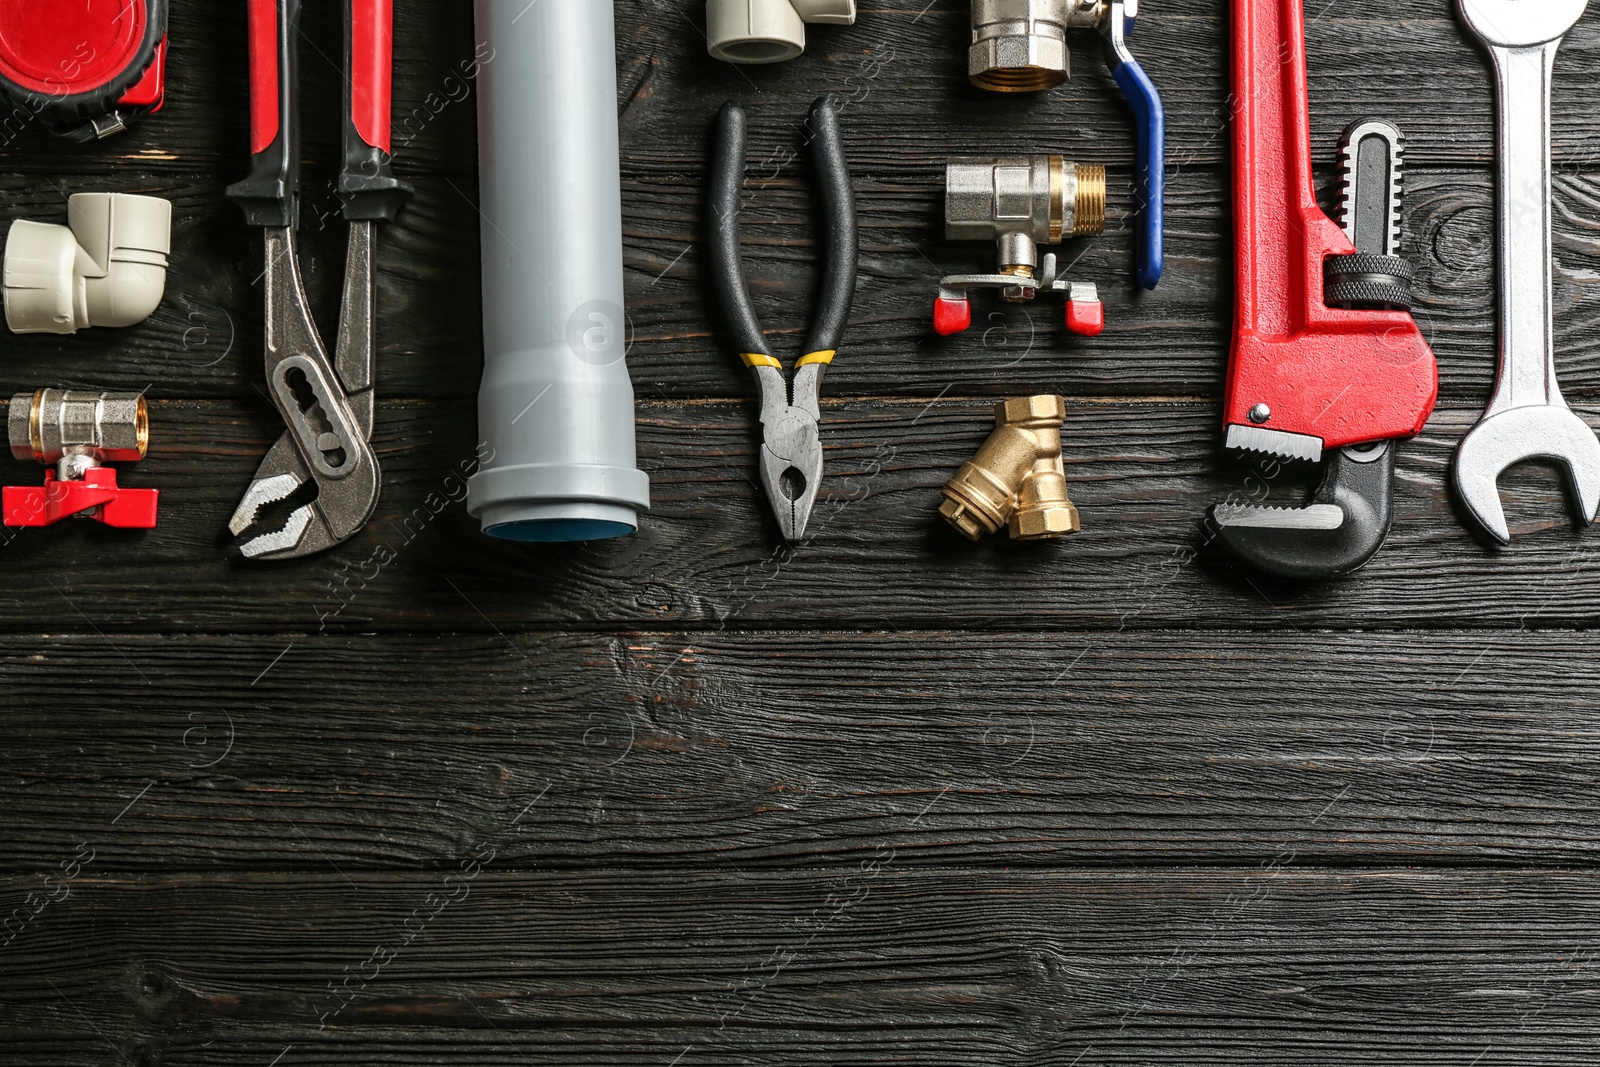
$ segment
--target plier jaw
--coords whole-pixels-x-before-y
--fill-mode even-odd
[[[242,543],[241,553],[251,559],[288,559],[323,551],[354,536],[370,519],[379,498],[382,477],[370,441],[374,416],[373,229],[375,221],[392,219],[413,191],[390,174],[389,84],[392,78],[392,0],[345,0],[346,69],[343,170],[337,186],[350,229],[338,338],[331,360],[311,315],[299,267],[295,236],[299,211],[299,134],[297,62],[301,0],[253,0],[249,9],[252,165],[250,174],[227,192],[244,210],[248,222],[265,230],[266,362],[268,393],[288,428],[267,453],[229,524],[235,536],[244,536],[255,526],[262,508],[286,500],[308,484],[315,487],[315,499],[295,509],[281,526]]]
[[[858,226],[853,189],[837,113],[826,96],[813,104],[809,125],[821,202],[823,275],[814,318],[803,355],[795,363],[792,391],[781,362],[770,354],[752,303],[740,256],[738,215],[745,168],[746,119],[742,109],[731,101],[719,112],[712,166],[711,218],[711,258],[717,296],[744,363],[754,372],[760,388],[763,435],[760,466],[763,485],[784,540],[794,542],[803,539],[824,473],[819,430],[819,393],[822,376],[839,347],[852,304],[858,265]]]
[[[823,471],[823,455],[816,418],[805,411],[792,407],[786,409],[774,424],[764,419],[765,439],[761,452],[761,479],[784,540],[795,542],[802,540],[819,490]]]

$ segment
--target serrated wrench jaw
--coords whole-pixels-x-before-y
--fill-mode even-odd
[[[240,545],[240,552],[245,558],[256,559],[293,558],[307,554],[317,549],[305,548],[303,542],[314,521],[314,507],[308,504],[294,511],[281,529],[269,534],[263,534]]]
[[[262,508],[287,498],[303,484],[303,480],[293,474],[285,473],[252,481],[229,523],[229,529],[236,536],[241,536],[255,523],[257,516]]]
[[[1344,508],[1330,504],[1311,505],[1303,508],[1286,508],[1252,505],[1220,504],[1212,508],[1212,520],[1218,527],[1283,530],[1334,531],[1342,527],[1345,520]]]
[[[1313,502],[1305,508],[1281,508],[1229,503],[1212,508],[1210,523],[1219,543],[1263,572],[1294,580],[1324,580],[1357,571],[1374,557],[1388,538],[1393,516],[1392,487],[1395,451],[1393,441],[1381,441],[1331,452]]]
[[[1238,450],[1259,452],[1295,460],[1318,462],[1322,459],[1324,443],[1321,438],[1309,435],[1268,429],[1258,426],[1232,424],[1226,428],[1225,447]]]
[[[1455,485],[1462,504],[1477,524],[1500,545],[1510,545],[1511,537],[1498,486],[1499,477],[1507,468],[1526,460],[1549,460],[1559,465],[1565,472],[1580,526],[1591,523],[1600,509],[1600,440],[1584,421],[1565,407],[1531,406],[1504,410],[1479,422],[1459,444],[1453,463]]]

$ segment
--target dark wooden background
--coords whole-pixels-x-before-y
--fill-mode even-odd
[[[865,3],[857,28],[816,30],[806,58],[771,70],[709,61],[699,0],[618,0],[628,277],[642,462],[656,505],[633,539],[545,549],[483,539],[460,502],[481,365],[471,9],[463,0],[398,3],[396,169],[419,188],[415,205],[381,237],[379,428],[385,497],[369,530],[334,553],[290,565],[245,564],[230,554],[224,524],[279,425],[262,391],[259,243],[221,193],[245,169],[243,4],[174,0],[170,105],[130,135],[83,149],[26,129],[0,147],[4,216],[59,220],[74,190],[152,191],[176,202],[175,251],[166,302],[146,325],[67,338],[5,337],[0,385],[150,389],[154,449],[124,480],[164,491],[161,528],[141,535],[76,524],[6,536],[0,559],[0,1058],[47,1065],[571,1064],[1592,1065],[1600,1047],[1600,800],[1596,787],[1600,542],[1574,529],[1553,475],[1520,469],[1505,484],[1516,544],[1493,552],[1462,528],[1445,480],[1451,448],[1484,407],[1494,370],[1492,99],[1488,70],[1442,1],[1312,0],[1308,14],[1315,149],[1324,161],[1351,118],[1389,115],[1410,135],[1408,247],[1421,264],[1421,321],[1440,358],[1441,405],[1423,437],[1402,449],[1395,536],[1359,577],[1310,589],[1268,582],[1200,550],[1205,506],[1256,486],[1251,467],[1219,456],[1219,406],[1231,317],[1226,6],[1202,0],[1151,2],[1135,44],[1170,109],[1169,269],[1158,293],[1134,293],[1129,274],[1127,118],[1092,41],[1079,41],[1071,85],[1027,99],[996,98],[964,86],[965,0]],[[797,124],[821,90],[841,92],[863,219],[862,275],[849,342],[825,383],[826,479],[807,545],[782,548],[756,482],[753,384],[708,320],[699,239],[707,123],[730,95],[750,109],[759,182],[745,221],[753,290],[778,346],[798,351],[816,260]],[[986,265],[987,249],[946,243],[939,223],[946,156],[1049,150],[1111,165],[1111,232],[1070,251],[1108,297],[1110,329],[1096,341],[1063,338],[1052,310],[1006,311],[962,339],[936,340],[927,325],[937,277]],[[1085,532],[1062,544],[962,543],[935,518],[939,486],[985,437],[994,398],[1037,391],[1066,394],[1068,467]],[[1557,70],[1557,301],[1563,385],[1578,411],[1600,423],[1599,13],[1572,35]],[[332,194],[339,19],[332,3],[311,5],[306,46],[310,287],[331,332],[343,246]],[[41,469],[14,464],[6,482],[39,482]]]

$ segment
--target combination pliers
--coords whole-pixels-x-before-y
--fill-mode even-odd
[[[248,177],[227,189],[252,225],[264,228],[265,356],[268,393],[288,427],[266,455],[229,525],[236,537],[252,529],[262,507],[285,500],[308,484],[315,484],[315,497],[295,508],[281,526],[244,542],[240,551],[251,559],[286,559],[310,555],[346,541],[365,525],[376,507],[382,478],[370,441],[374,416],[374,306],[373,229],[375,222],[392,220],[413,194],[410,187],[395,179],[390,171],[393,0],[346,0],[343,157],[337,188],[349,233],[340,323],[331,361],[310,312],[299,267],[296,235],[300,205],[300,153],[298,63],[301,0],[250,0],[248,10],[252,166]]]
[[[762,427],[761,478],[784,539],[802,540],[817,495],[824,467],[819,432],[819,393],[823,372],[836,356],[853,302],[858,262],[858,226],[852,182],[844,151],[838,116],[829,98],[823,97],[813,104],[807,129],[812,147],[821,202],[823,278],[804,352],[795,363],[792,393],[781,362],[771,354],[752,304],[740,256],[739,216],[746,161],[746,116],[739,104],[729,101],[717,118],[712,165],[710,205],[712,284],[743,362],[752,369],[760,386]]]

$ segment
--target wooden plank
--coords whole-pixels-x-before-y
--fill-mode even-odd
[[[170,179],[149,170],[123,175],[119,190],[167,197],[174,205],[173,249],[163,303],[146,322],[126,329],[87,329],[73,335],[6,335],[5,396],[44,385],[131,390],[191,398],[263,398],[262,240],[208,180]],[[381,395],[475,395],[482,365],[481,317],[476,187],[451,178],[416,178],[420,196],[395,225],[384,227],[377,240],[378,378]],[[311,304],[331,345],[339,316],[346,233],[332,195],[308,189],[303,205],[302,266]],[[18,174],[0,176],[0,191],[11,217],[65,223],[67,195],[105,189],[103,180],[84,175],[44,182]]]
[[[619,17],[619,65],[629,166],[679,173],[701,157],[685,153],[694,133],[730,95],[752,106],[751,152],[759,158],[786,151],[811,99],[825,89],[839,94],[854,106],[845,122],[880,123],[893,134],[861,138],[865,165],[902,165],[954,153],[1004,154],[1030,150],[1092,151],[1129,167],[1133,161],[1129,117],[1092,32],[1072,35],[1072,81],[1049,92],[1008,97],[973,89],[965,78],[970,6],[960,0],[904,5],[865,5],[855,28],[812,30],[804,62],[733,68],[707,59],[699,36],[704,8],[697,0],[643,0]],[[1359,117],[1388,116],[1404,124],[1414,161],[1431,165],[1485,164],[1494,158],[1494,89],[1488,63],[1446,5],[1410,5],[1400,12],[1387,0],[1344,0],[1336,5],[1306,3],[1309,87],[1315,143],[1331,145],[1342,128]],[[1162,94],[1168,118],[1169,161],[1174,168],[1227,163],[1230,151],[1231,42],[1227,9],[1209,0],[1171,0],[1143,11],[1130,45]],[[1567,37],[1556,71],[1554,147],[1560,164],[1591,166],[1600,151],[1600,130],[1583,95],[1600,65],[1600,30],[1585,20]]]
[[[220,197],[222,183],[241,179],[248,168],[248,77],[245,4],[218,4],[211,0],[170,0],[168,81],[165,107],[126,132],[88,146],[51,137],[26,107],[0,110],[0,151],[4,151],[6,172],[54,178],[69,174],[119,177],[126,168],[149,169],[170,176],[208,175],[220,179],[213,191]],[[476,172],[475,61],[477,52],[470,5],[400,0],[395,5],[392,140],[396,171],[406,178],[427,175],[472,175]],[[335,179],[340,165],[340,127],[344,74],[342,18],[339,5],[307,4],[303,9],[300,60],[305,193],[315,196]]]
[[[863,230],[862,273],[844,353],[830,369],[826,389],[833,396],[925,396],[952,379],[963,392],[1004,397],[1037,388],[1100,396],[1222,396],[1233,323],[1233,251],[1225,171],[1191,169],[1175,174],[1168,198],[1168,274],[1156,292],[1136,291],[1130,274],[1132,233],[1128,197],[1118,193],[1106,236],[1070,242],[1063,253],[1077,276],[1097,281],[1107,305],[1107,332],[1094,340],[1074,337],[1063,329],[1059,299],[1018,307],[979,297],[970,333],[942,340],[931,331],[931,308],[940,275],[992,268],[989,246],[945,240],[942,223],[943,166],[864,171],[857,180]],[[629,363],[640,395],[647,397],[741,396],[744,369],[729,353],[708,298],[699,247],[700,190],[665,179],[633,186],[629,223],[629,310],[636,337]],[[1406,249],[1419,269],[1415,317],[1438,357],[1443,398],[1483,404],[1493,386],[1498,338],[1493,176],[1486,170],[1412,170],[1407,174]],[[744,212],[744,261],[756,303],[776,351],[798,353],[810,316],[816,281],[810,196],[795,171],[780,181],[758,183]],[[1600,201],[1600,176],[1586,173],[1558,178],[1556,189],[1556,332],[1563,389],[1570,398],[1600,395],[1600,362],[1594,343],[1600,315],[1589,295],[1600,272],[1600,226],[1591,207]],[[1323,201],[1332,207],[1335,197],[1332,169],[1323,168]],[[1118,191],[1128,186],[1125,172],[1110,179]]]
[[[940,275],[993,265],[988,246],[945,241],[941,225],[942,167],[931,165],[862,175],[863,269],[845,352],[827,375],[829,396],[926,396],[949,384],[965,394],[1000,396],[1031,389],[1064,389],[1083,396],[1221,396],[1232,325],[1232,241],[1228,233],[1226,177],[1216,168],[1177,174],[1169,200],[1169,278],[1156,293],[1135,292],[1129,273],[1131,236],[1119,205],[1109,235],[1067,246],[1080,276],[1098,280],[1108,305],[1108,331],[1092,341],[1065,334],[1056,299],[1023,308],[982,300],[971,333],[943,340],[931,332],[931,303]],[[166,396],[259,398],[262,324],[260,242],[208,180],[175,180],[148,171],[124,176],[123,189],[166,196],[175,203],[177,223],[166,300],[148,322],[126,330],[97,329],[70,336],[11,336],[1,384],[20,390],[46,382],[139,390],[153,385]],[[417,178],[418,200],[378,241],[379,391],[385,397],[475,397],[483,366],[475,185],[463,178]],[[741,398],[749,392],[748,373],[729,352],[706,292],[699,236],[703,209],[699,181],[630,180],[627,269],[632,337],[630,365],[638,396],[650,399]],[[1497,345],[1491,177],[1480,171],[1413,171],[1406,210],[1410,246],[1421,266],[1416,317],[1437,352],[1444,398],[1482,404],[1491,389]],[[761,184],[747,209],[745,262],[771,342],[785,357],[799,349],[816,287],[810,196],[792,167],[782,180]],[[1600,201],[1600,176],[1586,174],[1557,182],[1557,339],[1564,390],[1573,398],[1600,397],[1600,357],[1591,341],[1600,325],[1596,302],[1587,298],[1600,269],[1600,231],[1587,206]],[[307,197],[304,266],[313,306],[330,335],[337,318],[345,239],[333,199]],[[42,182],[16,174],[0,181],[12,217],[61,221],[67,194],[104,187],[92,176]]]
[[[858,96],[846,112],[864,219],[863,276],[847,352],[828,382],[835,396],[924,396],[929,375],[962,375],[964,393],[997,396],[1036,386],[1104,396],[1219,396],[1232,317],[1222,70],[1204,70],[1195,50],[1221,20],[1183,7],[1141,25],[1175,75],[1173,130],[1195,130],[1199,147],[1174,144],[1169,211],[1171,272],[1157,293],[1134,292],[1130,277],[1128,136],[1097,56],[1080,56],[1078,81],[1031,103],[999,102],[967,89],[932,90],[948,71],[906,57],[944,52],[966,9],[954,3],[927,12],[869,11],[857,29],[812,34],[842,51],[751,75],[763,89],[751,149],[754,173],[780,175],[757,190],[747,214],[747,262],[767,324],[779,348],[797,346],[814,293],[811,207],[785,106],[796,114],[838,57],[886,32],[898,58],[866,87],[893,100]],[[65,194],[108,186],[171,197],[179,213],[168,299],[151,321],[135,329],[10,338],[12,389],[36,386],[43,367],[60,381],[139,390],[155,382],[171,396],[252,398],[259,387],[259,244],[219,189],[240,170],[228,161],[226,140],[243,132],[200,116],[244,107],[242,65],[226,58],[242,32],[242,9],[204,17],[178,6],[173,104],[149,124],[97,146],[63,146],[31,128],[21,136],[0,190],[14,217],[59,218]],[[724,68],[697,54],[697,2],[654,0],[623,7],[625,90],[632,46],[653,58],[624,110],[632,368],[640,396],[663,398],[740,397],[748,383],[716,331],[699,264],[707,120],[727,88]],[[990,259],[984,247],[945,242],[939,221],[943,160],[953,155],[1016,150],[1015,123],[997,118],[1000,107],[1023,107],[1042,144],[1113,165],[1110,234],[1068,247],[1079,271],[1103,285],[1111,329],[1092,343],[1062,336],[1057,307],[980,309],[979,330],[959,340],[936,340],[927,323],[937,276],[976,269]],[[481,372],[473,99],[465,95],[416,132],[417,150],[401,146],[401,168],[419,188],[418,202],[380,239],[380,389],[388,396],[473,396]],[[1407,224],[1421,269],[1419,318],[1437,349],[1447,399],[1483,398],[1492,379],[1495,348],[1490,131],[1458,120],[1467,89],[1445,93],[1421,88],[1404,113],[1424,127],[1414,135]],[[1566,154],[1557,190],[1558,320],[1564,386],[1571,397],[1600,396],[1600,368],[1588,340],[1600,324],[1585,295],[1600,272],[1600,232],[1590,220],[1600,189],[1582,145]],[[1481,80],[1482,118],[1488,122],[1487,76],[1460,36],[1449,18],[1422,20],[1395,34],[1374,5],[1356,5],[1342,19],[1317,19],[1330,30],[1330,96],[1369,89],[1376,79],[1347,69],[1361,57],[1394,65],[1396,44],[1430,50],[1401,68]],[[432,68],[473,47],[466,5],[401,5],[401,109],[451,75]],[[308,283],[331,331],[343,249],[325,164],[334,152],[332,124],[308,122]],[[314,55],[307,63],[308,100],[337,96],[333,66]],[[1184,77],[1212,87],[1214,97],[1184,122]],[[1564,52],[1564,71],[1600,57],[1584,30]],[[339,37],[334,12],[316,11],[306,41]],[[1086,141],[1080,113],[1094,104],[1111,129]],[[1426,116],[1442,105],[1454,116],[1430,142]],[[1316,132],[1318,159],[1330,159],[1337,122]],[[1427,147],[1473,145],[1471,155],[1452,156]]]
[[[965,79],[966,3],[865,5],[857,27],[813,30],[806,60],[762,69],[719,64],[705,53],[703,0],[631,0],[617,6],[619,103],[631,169],[677,173],[700,164],[692,136],[730,94],[761,102],[751,146],[763,152],[788,141],[776,126],[797,124],[810,100],[823,91],[839,92],[894,135],[862,138],[866,163],[901,165],[955,152],[1015,152],[1021,130],[1041,148],[1089,145],[1112,161],[1131,166],[1133,151],[1126,112],[1091,33],[1073,40],[1073,80],[1054,91],[1007,100],[970,88]],[[1445,7],[1419,8],[1398,19],[1388,0],[1347,0],[1324,11],[1309,5],[1308,47],[1314,136],[1327,143],[1353,118],[1386,114],[1404,119],[1418,163],[1485,163],[1493,154],[1493,98],[1488,66]],[[243,9],[199,0],[173,0],[169,102],[164,110],[128,133],[90,147],[60,143],[22,115],[0,118],[0,147],[9,147],[7,169],[35,174],[113,173],[130,163],[182,174],[242,175],[247,90]],[[395,143],[400,170],[409,175],[471,175],[476,164],[473,59],[493,55],[475,38],[470,5],[398,0],[396,7]],[[1227,17],[1209,0],[1170,0],[1142,17],[1132,46],[1162,92],[1169,117],[1170,158],[1176,167],[1226,161],[1229,78]],[[306,101],[305,126],[307,159],[329,179],[336,168],[334,114],[340,98],[338,59],[342,40],[336,11],[315,5],[307,10],[302,52]],[[1600,154],[1600,127],[1582,92],[1600,70],[1600,31],[1583,21],[1568,39],[1556,72],[1556,149],[1560,162],[1587,165]]]
[[[471,843],[448,869],[400,876],[114,879],[84,873],[8,945],[0,985],[12,1014],[0,1044],[16,1062],[45,1062],[63,1037],[87,1064],[445,1063],[742,1064],[970,1063],[1275,1065],[1384,1063],[1562,1067],[1591,1063],[1597,1032],[1594,934],[1600,913],[1594,878],[1582,874],[1299,870],[1290,857],[1257,872],[904,872],[891,848],[863,866],[776,874],[501,875],[488,839]],[[8,881],[0,893],[8,911],[40,888],[38,878]]]
[[[82,841],[95,849],[97,872],[228,869],[342,871],[441,865],[493,832],[503,868],[570,866],[711,867],[859,862],[892,847],[899,865],[1260,864],[1289,849],[1304,863],[1570,865],[1596,860],[1593,694],[1600,679],[1592,638],[1582,633],[1247,634],[943,633],[486,634],[480,637],[158,637],[88,634],[6,638],[0,646],[0,690],[10,739],[0,756],[0,854],[8,871],[47,871]]]
[[[1558,481],[1534,467],[1514,471],[1503,488],[1517,543],[1507,552],[1488,551],[1460,523],[1447,488],[1449,455],[1478,412],[1449,409],[1401,453],[1395,533],[1371,567],[1353,580],[1308,587],[1265,581],[1204,550],[1203,513],[1229,497],[1303,502],[1301,476],[1287,467],[1221,460],[1216,410],[1209,403],[1070,400],[1066,431],[1069,478],[1086,530],[1065,542],[1027,545],[997,538],[975,547],[938,520],[939,489],[993,428],[988,402],[931,396],[925,400],[825,403],[826,477],[806,545],[785,548],[777,538],[757,476],[753,404],[640,404],[641,463],[654,480],[654,506],[639,536],[588,546],[531,546],[484,539],[463,509],[464,475],[476,462],[473,407],[468,401],[384,403],[376,440],[387,483],[377,516],[363,533],[336,551],[302,561],[260,567],[230,558],[225,524],[271,440],[282,430],[266,404],[159,401],[153,416],[153,454],[125,476],[126,484],[164,489],[164,518],[158,530],[140,534],[73,522],[45,530],[0,531],[7,580],[0,592],[0,631],[225,632],[516,631],[526,629],[933,627],[1029,629],[1484,627],[1503,629],[1588,625],[1600,611],[1591,539],[1573,529]],[[40,468],[15,465],[10,482],[39,482]]]

